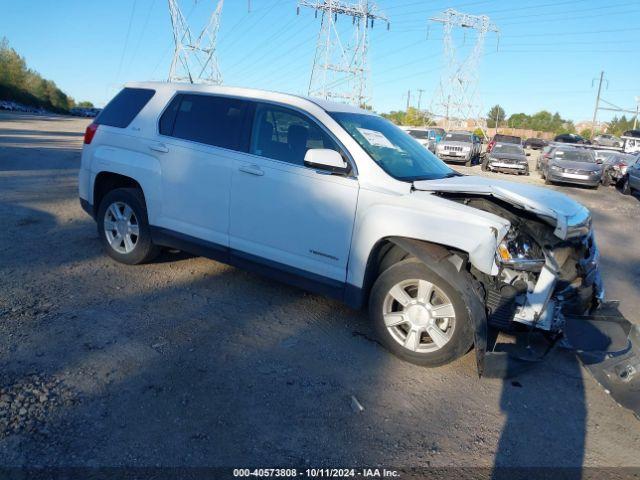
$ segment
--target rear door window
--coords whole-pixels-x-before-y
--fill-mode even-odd
[[[239,99],[209,95],[187,94],[180,94],[175,97],[163,114],[159,123],[159,134],[233,150],[247,151],[249,134],[249,115],[252,106],[251,102]]]
[[[124,88],[111,100],[94,121],[95,124],[103,125],[121,128],[126,128],[133,120],[155,94],[155,90],[151,89],[137,88]]]

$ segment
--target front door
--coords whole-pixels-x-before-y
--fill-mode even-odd
[[[333,175],[304,166],[304,155],[309,148],[328,148],[340,151],[338,144],[317,122],[297,111],[267,104],[259,104],[256,108],[248,158],[237,161],[232,176],[230,222],[230,245],[232,249],[269,262],[289,267],[300,273],[341,282],[345,281],[359,188],[356,177]]]

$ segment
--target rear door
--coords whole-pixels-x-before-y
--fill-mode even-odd
[[[321,125],[302,112],[276,105],[259,104],[256,109],[249,152],[252,157],[236,160],[232,178],[230,244],[233,250],[252,256],[254,260],[266,261],[294,269],[293,273],[310,275],[314,279],[345,282],[346,271],[359,188],[357,179],[353,176],[332,175],[303,165],[305,153],[309,148],[326,148],[341,151],[341,147]]]
[[[228,247],[231,173],[237,159],[245,155],[248,145],[248,126],[252,104],[244,100],[222,96],[199,94],[178,94],[171,102],[161,117],[159,125],[159,135],[150,147],[159,162],[161,173],[161,208],[157,226]]]

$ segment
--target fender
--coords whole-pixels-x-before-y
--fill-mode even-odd
[[[93,204],[93,194],[96,178],[101,172],[115,173],[132,178],[140,184],[144,193],[148,211],[149,223],[154,224],[157,217],[160,213],[157,207],[160,203],[161,187],[161,173],[159,163],[153,156],[127,149],[111,146],[98,146],[94,153],[90,168],[91,175],[89,193],[91,197],[89,201]]]
[[[499,272],[495,260],[495,252],[498,244],[510,229],[510,222],[496,215],[424,192],[417,192],[401,195],[388,194],[381,201],[379,192],[361,189],[358,201],[358,210],[355,223],[346,282],[358,288],[363,288],[366,267],[370,254],[377,243],[390,237],[404,237],[447,246],[467,253],[471,264],[480,271],[488,275],[495,275]]]
[[[466,273],[453,276],[453,287],[462,294],[467,308],[467,312],[474,326],[474,344],[476,363],[478,375],[482,376],[484,369],[484,361],[487,347],[488,325],[484,304],[475,282],[472,278],[465,279]],[[463,265],[459,257],[442,246],[413,239],[398,237],[391,237],[387,239],[420,260],[438,275],[442,276],[446,275],[445,270],[453,267],[460,273]]]

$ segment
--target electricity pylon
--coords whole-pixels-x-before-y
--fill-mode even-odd
[[[187,21],[180,10],[177,0],[168,0],[169,10],[171,19],[175,49],[169,72],[169,81],[213,84],[218,85],[222,84],[222,77],[216,57],[216,43],[224,0],[219,0],[208,21],[198,37],[193,36]]]
[[[325,99],[336,100],[359,106],[365,106],[369,98],[367,81],[369,72],[367,60],[369,45],[369,28],[373,28],[375,20],[385,22],[389,29],[389,22],[387,17],[379,13],[376,4],[367,0],[360,0],[355,3],[348,3],[338,0],[298,0],[297,6],[299,14],[300,7],[307,7],[316,10],[316,18],[321,12],[321,26],[318,38],[308,90],[308,95]],[[340,37],[336,24],[340,16],[351,17],[353,28],[353,37],[350,44],[345,44]]]
[[[447,9],[438,17],[429,18],[431,22],[443,23],[443,32],[444,54],[446,58],[446,66],[435,94],[431,101],[430,112],[433,117],[445,118],[445,128],[450,129],[453,121],[473,120],[476,127],[481,127],[481,106],[478,92],[480,59],[483,53],[486,34],[492,32],[499,34],[499,30],[486,15],[477,16],[461,13],[452,9]],[[476,31],[475,43],[466,57],[459,56],[453,41],[453,33],[454,27]]]

